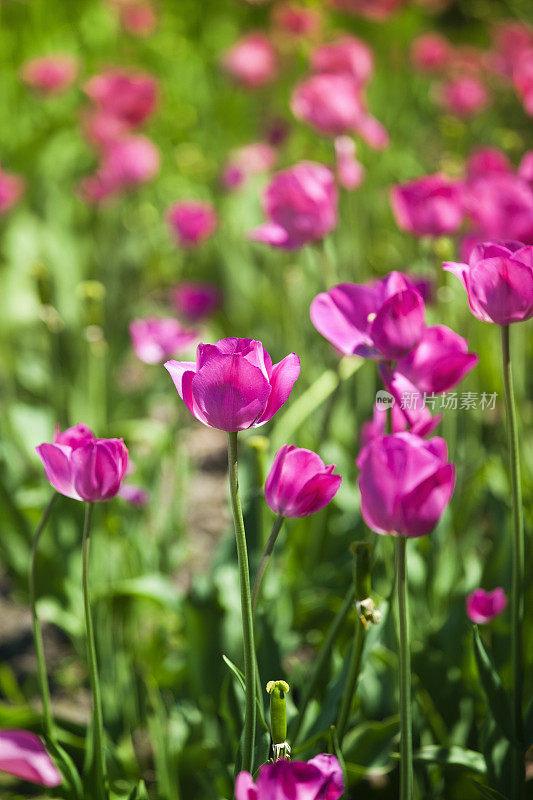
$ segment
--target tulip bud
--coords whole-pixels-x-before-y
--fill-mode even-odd
[[[286,740],[287,732],[286,709],[286,701],[285,696],[290,690],[288,683],[282,680],[276,681],[269,681],[266,686],[266,690],[270,697],[271,734],[274,757],[275,761],[290,757],[290,747]]]

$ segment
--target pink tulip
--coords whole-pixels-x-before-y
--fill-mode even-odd
[[[492,147],[482,147],[474,150],[469,156],[466,163],[467,180],[473,180],[484,177],[489,173],[504,173],[508,174],[512,172],[512,167],[508,158],[505,153],[498,148]]]
[[[474,316],[483,321],[504,325],[527,320],[533,316],[533,246],[524,246],[518,242],[508,242],[502,243],[488,242],[476,246],[470,255],[469,264],[445,262],[444,269],[453,273],[458,277],[466,290],[470,309]]]
[[[356,147],[355,143],[350,137],[344,136],[336,137],[334,144],[336,156],[336,162],[337,174],[339,182],[344,188],[350,191],[355,190],[363,181],[365,172],[364,168],[360,162],[356,159]]]
[[[452,48],[448,40],[440,34],[431,32],[420,35],[412,42],[411,49],[411,59],[415,68],[428,73],[439,72],[448,66],[452,50]]]
[[[397,224],[401,229],[419,236],[429,235],[436,236],[452,233],[458,229],[463,219],[462,196],[459,184],[440,174],[427,176],[393,187],[390,193],[390,202]]]
[[[220,304],[220,293],[217,287],[211,284],[198,282],[183,282],[174,288],[172,294],[172,301],[177,310],[184,318],[190,322],[197,322],[208,317],[217,309]]]
[[[502,72],[509,77],[512,77],[514,65],[521,59],[523,55],[533,50],[533,28],[524,21],[506,21],[497,25],[494,31],[494,39],[497,53],[501,60]]]
[[[333,755],[321,754],[307,762],[289,761],[283,760],[262,765],[255,783],[249,772],[240,772],[236,779],[235,792],[236,800],[339,800],[344,792],[344,784],[342,770],[338,761]]]
[[[101,164],[96,172],[82,180],[80,187],[80,193],[83,200],[90,203],[97,203],[113,197],[122,192],[126,191],[149,181],[157,175],[160,165],[160,153],[155,144],[145,136],[137,135],[129,135],[123,138],[111,142],[105,147]]]
[[[317,512],[330,503],[340,487],[341,476],[333,474],[334,465],[326,466],[320,457],[312,451],[285,444],[278,452],[275,457],[265,485],[265,499],[272,511],[284,517],[293,518],[308,516]]]
[[[366,523],[375,533],[396,535],[412,538],[430,533],[438,522],[451,498],[455,482],[455,467],[447,461],[447,449],[445,441],[438,436],[426,441],[415,434],[404,432],[373,439],[360,453],[357,462],[360,471],[358,484],[361,494],[361,512]]]
[[[148,504],[150,497],[150,493],[145,489],[139,486],[131,484],[122,484],[118,492],[118,496],[137,508],[142,508]]]
[[[440,100],[444,108],[449,112],[463,118],[470,117],[484,110],[489,105],[489,96],[487,90],[477,78],[468,75],[464,75],[449,81],[442,86]]]
[[[476,589],[467,596],[466,601],[466,609],[469,619],[476,624],[485,624],[489,622],[504,611],[507,605],[507,598],[504,589],[499,587],[490,592],[486,592],[481,588]]]
[[[117,494],[127,466],[128,452],[122,439],[97,439],[87,426],[80,424],[61,433],[57,429],[52,443],[42,443],[36,450],[42,462],[48,479],[56,491],[70,498],[90,502],[100,502],[109,500]]]
[[[84,88],[86,93],[95,103],[98,108],[134,127],[141,125],[155,110],[157,103],[157,81],[150,75],[143,72],[136,72],[123,69],[109,69],[94,76],[86,83]]]
[[[335,286],[328,291],[320,294],[311,303],[310,314],[314,327],[343,354],[355,354],[365,357],[390,360],[395,360],[404,356],[418,344],[423,333],[425,312],[423,300],[408,277],[398,272],[392,272],[380,281],[362,285],[346,283]]]
[[[171,376],[179,395],[195,418],[207,426],[230,432],[261,426],[270,420],[288,399],[300,371],[300,360],[294,352],[275,365],[261,343],[250,339],[227,338],[220,340],[215,345],[201,344],[197,347],[196,362],[167,361],[165,367]]]
[[[320,73],[345,73],[351,76],[359,86],[364,86],[372,77],[374,66],[372,51],[366,43],[353,36],[344,36],[328,44],[321,45],[311,54],[311,65],[314,71]]]
[[[256,142],[241,148],[234,153],[230,158],[223,172],[222,181],[225,187],[229,189],[234,189],[240,187],[248,177],[270,171],[275,165],[277,158],[277,153],[274,147],[267,142]]]
[[[298,84],[293,93],[291,101],[291,109],[296,117],[305,121],[322,134],[329,136],[335,136],[355,131],[364,113],[364,109],[359,84],[348,74],[333,74],[325,73],[311,76]]]
[[[273,46],[269,40],[263,33],[255,32],[247,35],[241,39],[223,55],[222,64],[228,75],[237,83],[243,87],[253,89],[268,84],[275,78],[277,71],[277,56]]]
[[[43,94],[58,94],[70,87],[76,78],[77,70],[77,63],[74,57],[67,55],[51,55],[28,60],[23,66],[21,72],[21,78],[27,85]]]
[[[20,176],[3,171],[0,165],[0,215],[8,211],[15,206],[23,194],[25,189],[25,182]]]
[[[463,203],[466,212],[474,224],[476,235],[486,240],[513,239],[529,244],[533,244],[533,190],[526,181],[514,174],[501,172],[491,172],[467,181],[463,193]]]
[[[525,110],[528,115],[533,116],[533,47],[522,53],[517,57],[513,66],[512,78],[513,84],[518,95],[521,99]]]
[[[425,328],[418,345],[398,362],[397,369],[423,392],[430,393],[440,393],[448,391],[461,381],[464,376],[475,367],[479,360],[477,355],[468,353],[468,341],[444,325],[438,325]]]
[[[0,771],[16,777],[22,780],[43,786],[52,787],[59,786],[62,782],[62,777],[53,762],[40,738],[36,735],[28,731],[16,729],[2,729],[0,733]]]
[[[147,364],[153,364],[162,363],[171,356],[186,349],[196,340],[198,336],[196,331],[186,329],[174,318],[151,318],[137,319],[131,322],[129,328],[133,349],[140,360]]]
[[[105,111],[96,109],[92,109],[89,111],[84,112],[81,120],[83,133],[88,142],[93,146],[100,149],[106,149],[118,140],[125,138],[130,132],[131,126],[124,120]]]
[[[317,10],[295,3],[284,3],[275,7],[272,15],[274,24],[282,31],[292,37],[299,38],[309,36],[318,32],[321,24],[321,17]]]
[[[250,239],[286,249],[296,249],[309,242],[322,239],[333,230],[337,223],[337,210],[338,196],[333,174],[329,169],[321,164],[310,162],[301,162],[290,168],[277,173],[269,184],[263,197],[263,207],[269,221],[248,233]]]
[[[398,11],[405,4],[405,0],[332,0],[332,4],[337,7],[350,13],[378,21],[382,21]]]
[[[533,150],[529,150],[524,155],[522,159],[518,168],[518,176],[524,181],[529,184],[530,187],[533,188]]]
[[[127,33],[140,38],[145,38],[151,35],[155,32],[157,25],[157,16],[154,8],[149,0],[127,0],[127,2],[118,2],[117,7],[119,21],[122,27]]]
[[[210,203],[201,201],[189,200],[176,202],[168,209],[166,217],[170,230],[178,245],[184,248],[192,248],[198,246],[211,237],[217,226],[218,220],[214,209]]]

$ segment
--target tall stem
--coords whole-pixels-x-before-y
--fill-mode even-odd
[[[252,592],[252,609],[255,611],[259,592],[262,580],[267,567],[277,539],[285,518],[278,514],[275,520],[268,540],[265,546],[258,569],[253,585]]]
[[[342,747],[342,742],[353,704],[356,689],[360,670],[365,639],[365,629],[363,624],[359,618],[355,622],[356,627],[355,629],[351,647],[348,674],[343,694],[336,729],[339,743]]]
[[[253,773],[253,765],[256,717],[255,690],[255,651],[248,556],[245,530],[239,494],[238,473],[237,438],[237,432],[228,432],[228,449],[229,483],[237,549],[240,587],[242,623],[244,651],[245,693],[245,710],[244,727],[242,743],[242,769]]]
[[[35,533],[32,545],[29,578],[29,597],[32,616],[34,641],[36,655],[39,686],[43,705],[43,721],[45,734],[50,741],[56,741],[55,729],[51,707],[50,693],[45,658],[42,631],[36,608],[36,564],[38,548],[41,537],[49,518],[57,496],[55,491],[45,508]]]
[[[413,783],[411,693],[410,653],[406,575],[406,538],[399,535],[396,539],[397,567],[398,634],[399,644],[399,685],[400,707],[400,800],[412,800]]]
[[[90,533],[93,509],[93,504],[88,501],[85,505],[85,515],[82,545],[82,581],[87,645],[87,655],[91,690],[93,698],[94,755],[97,786],[97,800],[104,800],[107,796],[107,777],[104,750],[104,733],[102,707],[95,641],[90,601],[89,584],[89,565]]]
[[[524,555],[525,547],[520,465],[517,419],[514,395],[511,363],[509,326],[502,326],[501,331],[503,376],[504,385],[511,483],[513,531],[512,544],[511,631],[511,654],[513,679],[512,698],[512,718],[513,730],[516,742],[512,750],[513,761],[511,798],[518,800],[524,796],[525,770],[523,752],[522,691],[523,678],[522,659],[522,628],[524,612]]]

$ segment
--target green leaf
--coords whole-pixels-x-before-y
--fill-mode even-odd
[[[161,574],[154,574],[142,575],[113,584],[102,591],[95,593],[95,600],[122,596],[127,597],[150,600],[175,611],[179,609],[179,594],[174,584],[166,577]]]
[[[482,753],[457,746],[445,747],[432,745],[423,747],[414,753],[414,760],[422,762],[435,763],[443,765],[464,767],[482,774],[486,774],[486,764]]]
[[[472,781],[472,782],[482,797],[488,800],[509,800],[509,798],[505,796],[496,790],[490,787],[480,783],[476,781]]]
[[[134,787],[127,800],[148,800],[148,793],[144,781],[140,780],[136,787]]]
[[[224,662],[236,678],[242,689],[245,693],[245,676],[233,662],[224,654],[222,656]],[[257,686],[256,687],[256,701],[260,723],[268,732],[269,729],[264,716],[264,712],[261,700],[258,695]]]
[[[399,730],[399,718],[395,716],[382,721],[370,721],[362,723],[347,733],[343,742],[343,750],[345,761],[351,763],[347,766],[348,774],[354,767],[359,766],[372,771],[389,766],[393,741]]]
[[[477,626],[474,626],[473,645],[478,672],[490,710],[497,724],[509,741],[514,741],[511,725],[511,712],[509,700],[498,673],[491,660],[480,638]]]

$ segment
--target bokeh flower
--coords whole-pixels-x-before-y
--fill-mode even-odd
[[[333,174],[328,168],[321,164],[308,161],[301,162],[290,168],[277,173],[269,183],[263,197],[263,206],[268,222],[252,230],[249,234],[250,239],[286,249],[296,249],[309,242],[321,239],[333,230],[337,223],[337,211],[338,195]]]
[[[313,514],[325,507],[333,498],[340,487],[341,477],[333,473],[335,465],[326,466],[320,457],[311,450],[296,447],[292,445],[285,445],[277,452],[265,484],[265,500],[273,512],[287,518],[298,518]]]
[[[390,196],[391,205],[397,224],[401,229],[419,236],[431,235],[438,236],[456,231],[460,226],[463,219],[462,194],[458,182],[453,181],[441,174],[434,174],[395,186],[391,189]]]
[[[113,68],[102,72],[90,78],[86,83],[84,87],[85,92],[93,101],[98,108],[126,122],[134,128],[140,125],[156,110],[158,95],[157,81],[148,73],[123,69]]]
[[[170,230],[179,246],[186,248],[194,248],[210,238],[217,226],[218,219],[215,211],[211,204],[203,201],[187,200],[177,202],[168,209],[166,217]]]
[[[455,482],[455,467],[447,461],[447,444],[440,436],[426,440],[412,433],[404,432],[373,439],[360,452],[357,462],[360,472],[358,481],[361,494],[361,512],[367,525],[376,533],[403,536],[408,538],[422,536],[433,530],[451,499]]]
[[[262,32],[253,32],[242,38],[224,53],[222,60],[223,67],[229,76],[237,83],[245,88],[254,89],[269,83],[275,78],[277,71],[277,57],[275,49],[269,39]]]
[[[27,61],[22,65],[21,78],[25,84],[43,94],[58,94],[70,87],[76,78],[77,70],[77,60],[71,55],[49,55],[47,56],[34,58]]]
[[[5,213],[15,206],[23,194],[25,189],[25,181],[19,176],[5,171],[0,167],[0,214]]]
[[[476,624],[485,624],[489,622],[504,611],[507,605],[507,597],[503,588],[499,587],[490,592],[487,592],[481,588],[476,589],[467,596],[466,601],[466,609],[469,619]]]
[[[217,309],[220,304],[220,292],[218,288],[212,284],[203,282],[194,282],[184,281],[172,289],[172,301],[175,307],[181,316],[190,322],[197,322],[208,317]]]
[[[339,800],[344,792],[344,784],[341,766],[335,756],[327,754],[321,754],[305,762],[280,760],[276,762],[263,765],[255,782],[249,772],[240,772],[236,779],[235,792],[236,800],[287,800]]]
[[[128,451],[122,439],[97,439],[86,425],[79,424],[62,432],[56,431],[53,442],[40,444],[36,450],[42,462],[48,479],[57,492],[71,498],[88,502],[100,502],[109,500],[117,494],[127,466],[128,458]]]
[[[219,340],[216,344],[198,344],[195,362],[167,361],[165,367],[171,376],[179,395],[195,418],[207,426],[230,432],[256,427],[267,423],[287,400],[300,373],[300,362],[297,354],[291,353],[274,366],[269,355],[261,343],[250,339],[228,338]]]
[[[414,39],[411,46],[411,61],[416,69],[429,73],[440,72],[448,65],[450,58],[452,49],[450,43],[445,37],[438,33],[434,32],[430,32],[421,35]]]
[[[0,733],[0,771],[29,782],[43,786],[52,787],[59,786],[62,782],[62,777],[53,762],[40,738],[32,732],[16,729],[2,729]]]
[[[363,166],[356,158],[356,146],[354,141],[348,136],[340,136],[335,139],[334,143],[336,158],[336,168],[338,180],[341,186],[350,191],[355,190],[362,182],[364,178],[365,170]]]
[[[489,105],[489,95],[486,88],[476,77],[469,75],[464,75],[452,79],[446,82],[440,89],[440,102],[447,111],[459,117],[464,118],[470,117],[484,110]]]
[[[479,360],[476,354],[468,353],[468,343],[465,339],[443,324],[425,328],[417,346],[413,349],[397,363],[397,370],[405,376],[423,392],[428,393],[440,393],[448,391],[461,381],[464,376],[475,367]]]
[[[527,320],[533,316],[533,246],[524,246],[518,242],[487,242],[477,245],[472,251],[468,264],[463,263],[445,262],[443,269],[451,272],[457,276],[466,290],[471,312],[482,321],[504,325]]]
[[[129,330],[133,348],[135,353],[140,360],[148,364],[154,364],[161,363],[173,355],[188,348],[198,337],[197,331],[187,329],[177,320],[173,318],[158,318],[151,317],[147,318],[134,320],[130,323]]]
[[[224,169],[222,176],[222,181],[225,187],[229,189],[235,189],[241,186],[248,177],[266,172],[273,168],[277,159],[277,153],[275,148],[267,142],[254,142],[239,149],[231,155]]]
[[[374,66],[372,50],[365,42],[354,36],[345,35],[333,41],[318,47],[311,53],[311,65],[314,72],[321,73],[344,73],[352,77],[359,86],[364,86],[372,77]]]

